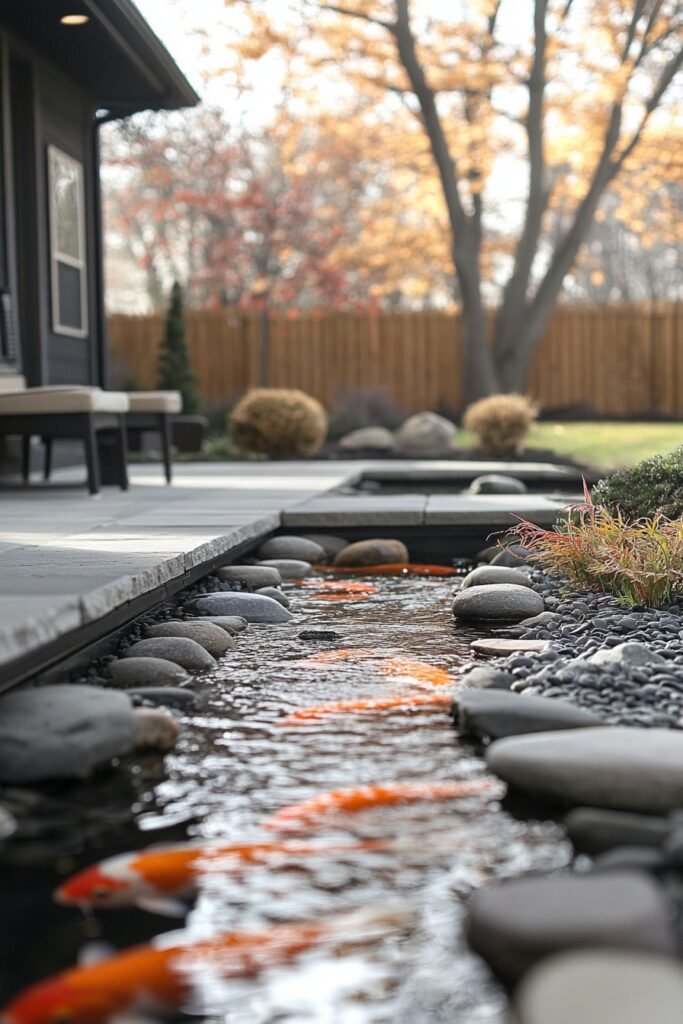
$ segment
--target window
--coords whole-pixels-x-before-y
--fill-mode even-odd
[[[87,313],[87,292],[85,252],[83,164],[53,146],[48,146],[48,172],[51,262],[52,328],[55,333],[76,337],[84,337],[88,334]]]

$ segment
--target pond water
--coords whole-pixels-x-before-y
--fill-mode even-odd
[[[449,690],[431,666],[452,673],[454,687],[477,633],[453,626],[449,608],[452,579],[370,578],[377,591],[343,596],[313,582],[290,588],[295,619],[282,627],[250,626],[213,674],[202,677],[195,687],[201,698],[196,710],[183,716],[184,734],[162,770],[153,760],[137,762],[87,785],[55,790],[36,813],[43,830],[23,835],[0,867],[5,953],[0,973],[1,1002],[23,986],[73,964],[81,948],[96,939],[123,948],[171,930],[185,942],[231,931],[267,930],[287,922],[332,922],[339,913],[388,907],[392,922],[370,941],[360,941],[357,933],[317,943],[287,965],[272,965],[255,976],[221,980],[209,963],[192,964],[192,1012],[207,1021],[229,1024],[437,1024],[503,1024],[504,994],[464,944],[461,925],[468,894],[495,879],[563,865],[569,857],[562,830],[551,821],[518,820],[500,805],[497,784],[465,798],[370,808],[359,813],[325,815],[296,837],[336,844],[337,849],[226,872],[208,872],[201,881],[199,897],[187,920],[175,922],[138,909],[101,911],[94,919],[50,902],[51,888],[78,867],[126,849],[187,837],[209,843],[256,843],[284,837],[263,828],[264,820],[286,807],[325,791],[392,782],[478,781],[488,778],[480,752],[459,742],[446,706],[368,714],[343,714],[283,727],[283,717],[306,705]],[[334,630],[338,639],[317,643],[298,638],[302,630]],[[339,849],[383,839],[380,849]]]

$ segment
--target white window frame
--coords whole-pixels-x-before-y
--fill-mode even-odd
[[[48,145],[48,193],[50,236],[50,263],[52,330],[56,334],[85,339],[89,335],[87,272],[85,241],[85,213],[84,168],[82,163],[54,145]],[[57,247],[57,211],[54,199],[55,171],[54,164],[55,159],[72,165],[77,173],[77,207],[79,258],[60,252]],[[81,319],[82,327],[78,328],[61,323],[58,278],[58,266],[61,263],[79,271],[80,277]]]

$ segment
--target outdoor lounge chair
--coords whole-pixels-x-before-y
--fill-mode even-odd
[[[122,392],[107,392],[97,388],[70,386],[49,386],[12,391],[0,391],[0,436],[22,436],[22,471],[24,480],[28,483],[30,464],[30,440],[33,435],[40,435],[46,442],[45,479],[50,476],[52,440],[58,438],[80,439],[84,442],[90,494],[99,493],[101,474],[97,439],[107,434],[113,441],[113,459],[115,466],[116,483],[124,490],[128,488],[126,427],[125,416],[129,406],[128,395]]]
[[[128,393],[129,409],[126,419],[126,423],[129,434],[139,434],[149,431],[159,432],[166,480],[170,485],[172,478],[171,434],[171,417],[182,412],[182,398],[179,391],[133,391]]]

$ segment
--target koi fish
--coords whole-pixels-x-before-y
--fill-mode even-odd
[[[194,988],[193,968],[208,967],[214,976],[224,979],[253,976],[268,968],[289,963],[302,953],[323,942],[375,942],[392,929],[405,929],[414,922],[414,909],[402,907],[371,908],[313,922],[279,925],[263,931],[229,933],[215,938],[179,943],[165,947],[153,944],[133,947],[97,963],[69,969],[23,990],[0,1011],[1,1024],[103,1024],[115,1017],[146,1013],[169,1015],[180,1010],[190,1002]]]
[[[411,710],[419,708],[433,708],[450,707],[453,698],[448,694],[435,693],[431,694],[399,695],[394,697],[340,701],[314,706],[300,708],[279,721],[280,726],[301,726],[330,716],[361,713],[377,713],[396,710]]]
[[[474,781],[405,782],[375,784],[348,789],[325,792],[300,803],[285,807],[264,822],[264,827],[279,831],[298,830],[313,826],[326,817],[338,813],[352,814],[373,808],[413,802],[446,800],[476,795],[498,789],[498,785],[492,780],[483,779]]]
[[[456,681],[447,670],[421,661],[401,658],[388,658],[379,663],[378,670],[381,674],[386,675],[393,679],[400,679],[408,682],[432,686],[443,686],[452,684]]]
[[[343,648],[324,651],[311,655],[298,664],[332,664],[356,659],[361,660],[373,658],[377,658],[377,650],[372,648],[357,647],[345,649]]]
[[[317,590],[324,590],[332,592],[366,594],[373,594],[377,592],[377,588],[375,584],[369,582],[328,580],[308,580],[305,579],[301,581],[302,587],[313,588]]]
[[[289,841],[215,845],[211,846],[190,843],[156,847],[111,857],[78,872],[61,884],[54,893],[54,899],[60,904],[98,909],[122,908],[132,906],[173,917],[182,916],[187,912],[186,902],[195,898],[198,882],[204,874],[239,871],[252,865],[315,855],[332,855],[358,851],[388,850],[391,841],[376,840],[363,842],[339,844]]]
[[[329,566],[315,566],[316,571],[353,575],[418,576],[435,577],[452,576],[458,574],[458,570],[452,567],[437,565],[414,563],[389,563],[385,564],[353,567]]]

